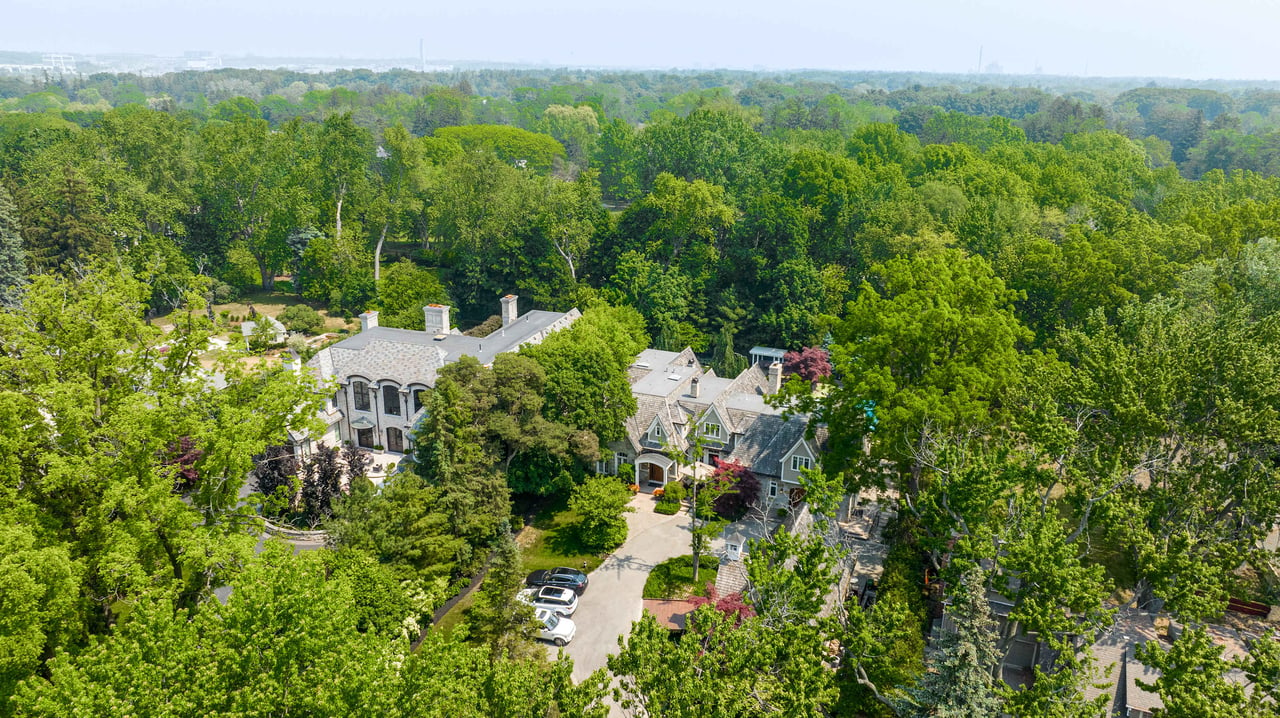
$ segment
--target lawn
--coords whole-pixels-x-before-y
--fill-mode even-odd
[[[707,583],[714,585],[716,580],[719,561],[715,556],[704,555],[700,557],[700,569],[697,585],[693,581],[693,562],[691,554],[669,559],[659,564],[652,570],[646,582],[642,596],[648,599],[684,599],[694,595],[705,596]]]
[[[521,549],[523,568],[525,572],[562,566],[583,570],[588,573],[598,567],[603,560],[604,555],[584,550],[579,544],[572,525],[577,521],[578,515],[567,508],[567,497],[561,496],[551,498],[530,508],[537,510],[532,519],[517,535],[517,542]]]
[[[224,304],[215,304],[213,308],[216,314],[226,312],[235,317],[248,317],[250,304],[258,312],[275,318],[287,307],[300,304],[311,304],[290,293],[274,292],[266,292],[258,288],[244,292],[237,301]],[[353,320],[349,321],[337,316],[331,316],[325,308],[317,309],[325,319],[325,331],[337,331],[344,328],[351,330],[358,328],[358,323]],[[154,320],[157,325],[172,323],[169,315],[163,315]],[[228,331],[238,334],[238,327],[233,327]]]
[[[475,590],[463,598],[441,617],[439,621],[434,625],[432,630],[437,630],[448,636],[452,631],[465,617],[465,613],[474,603],[477,592]]]

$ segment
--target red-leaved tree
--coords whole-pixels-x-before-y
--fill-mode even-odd
[[[718,492],[711,508],[720,516],[729,520],[739,520],[756,503],[760,495],[760,482],[746,466],[737,462],[717,459],[713,462],[717,468],[710,479]]]
[[[706,587],[707,597],[695,596],[689,600],[694,609],[703,605],[710,605],[725,616],[735,617],[735,627],[741,624],[743,620],[756,615],[754,609],[746,603],[741,592],[737,592],[721,597],[713,584],[707,582]]]
[[[784,355],[783,364],[783,373],[797,375],[811,383],[815,383],[821,379],[831,375],[832,369],[828,351],[820,347],[805,347],[799,351],[789,351]]]

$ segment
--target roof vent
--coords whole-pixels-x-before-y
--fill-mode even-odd
[[[647,362],[635,362],[634,367],[646,369],[650,368],[650,364]]]
[[[440,341],[444,340],[447,336],[446,334],[441,333],[439,334],[434,335],[433,340],[436,341]]]
[[[667,377],[670,380],[675,381],[679,381],[681,378],[681,376],[677,374],[672,374]]]

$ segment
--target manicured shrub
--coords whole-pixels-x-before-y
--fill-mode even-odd
[[[306,305],[299,304],[288,307],[280,313],[277,318],[290,332],[301,332],[311,334],[319,333],[323,329],[325,321],[322,315],[316,310]]]

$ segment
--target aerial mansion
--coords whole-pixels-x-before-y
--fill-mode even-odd
[[[751,352],[751,365],[736,378],[718,377],[687,348],[679,353],[647,348],[629,367],[629,382],[639,410],[626,421],[626,439],[609,445],[610,454],[596,466],[601,473],[616,473],[623,464],[634,467],[635,483],[649,490],[673,480],[681,469],[665,452],[671,446],[684,452],[693,467],[707,468],[719,459],[740,463],[755,472],[769,501],[799,498],[799,472],[817,465],[824,430],[807,439],[805,416],[784,417],[782,411],[767,404],[764,397],[778,391],[782,382],[781,349],[757,348]],[[412,451],[413,428],[423,415],[421,391],[434,387],[438,371],[468,355],[489,366],[497,355],[540,342],[551,333],[569,326],[582,315],[576,308],[564,313],[534,310],[519,315],[516,295],[501,298],[501,327],[484,337],[466,336],[450,326],[450,307],[439,305],[424,306],[424,331],[379,327],[377,311],[361,314],[361,332],[319,351],[306,365],[321,380],[338,386],[321,414],[327,428],[319,440],[331,446],[345,442],[386,454],[387,461]],[[301,453],[309,453],[311,439],[298,436]]]
[[[359,447],[397,454],[411,453],[412,429],[422,415],[421,391],[434,387],[439,369],[469,355],[488,366],[498,354],[516,351],[523,345],[540,343],[548,334],[571,325],[581,314],[576,308],[564,313],[534,310],[518,315],[516,295],[501,298],[502,326],[484,338],[466,336],[450,325],[450,307],[436,304],[424,306],[424,332],[378,326],[378,311],[360,314],[361,332],[319,351],[307,364],[322,382],[336,382],[338,389],[321,414],[327,428],[320,440],[332,446],[348,440]],[[309,451],[309,440],[301,441],[303,454]]]

